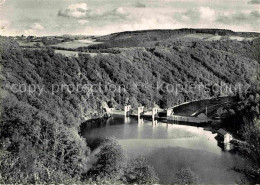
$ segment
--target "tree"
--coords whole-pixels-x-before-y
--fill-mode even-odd
[[[128,103],[133,107],[131,108],[136,108],[140,105],[139,104],[136,98],[132,96],[131,96]]]
[[[96,180],[104,178],[106,179],[115,180],[119,180],[120,178],[123,174],[127,164],[127,156],[125,152],[114,137],[109,137],[111,138],[106,138],[101,148],[99,153],[95,156],[98,158],[96,163],[94,164],[89,172],[89,176]]]
[[[235,170],[245,175],[249,182],[253,184],[257,184],[260,183],[260,124],[260,120],[258,119],[253,122],[254,123],[249,123],[243,126],[243,136],[245,140],[246,144],[245,143],[244,147],[240,148],[240,153],[244,156],[246,160],[246,164],[242,167],[241,166],[237,167],[235,167]]]
[[[187,168],[183,168],[178,172],[176,174],[177,181],[175,182],[178,184],[196,184],[200,183],[200,179],[198,175],[192,171],[188,166]]]
[[[125,183],[136,184],[134,183],[141,184],[155,184],[159,182],[159,179],[154,169],[147,161],[144,157],[138,157],[138,158],[130,160],[128,163],[125,174],[123,178],[125,182]]]

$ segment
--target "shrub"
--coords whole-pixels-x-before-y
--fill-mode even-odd
[[[123,174],[127,164],[127,157],[126,153],[119,144],[117,140],[113,137],[112,137],[105,139],[105,140],[101,148],[99,153],[95,156],[98,158],[97,161],[92,167],[89,173],[91,177],[93,177],[95,180],[102,179],[119,180],[120,178]]]
[[[144,157],[138,157],[138,158],[130,160],[128,163],[124,177],[124,179],[125,183],[129,183],[146,184],[155,184],[159,182],[159,179],[154,169],[147,161]]]
[[[178,172],[176,174],[177,181],[175,182],[178,184],[197,184],[201,181],[200,180],[199,176],[195,173],[188,167],[187,168],[183,168]]]

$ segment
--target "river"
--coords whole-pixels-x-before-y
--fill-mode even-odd
[[[223,151],[223,149],[218,146],[218,141],[214,138],[218,135],[199,127],[173,124],[168,124],[160,122],[156,125],[149,121],[144,120],[140,124],[136,119],[128,118],[109,118],[107,122],[94,128],[82,128],[82,134],[88,141],[99,138],[103,138],[111,136],[115,136],[126,151],[130,158],[134,158],[141,155],[148,159],[148,160],[154,167],[160,179],[160,183],[173,183],[175,180],[175,175],[181,168],[190,167],[200,178],[202,183],[227,184],[238,183],[240,178],[239,174],[229,169],[241,161],[241,158],[235,154]]]

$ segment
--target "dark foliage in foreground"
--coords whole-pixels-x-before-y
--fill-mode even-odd
[[[260,100],[259,95],[259,91],[246,96],[241,98],[238,104],[230,108],[224,113],[225,118],[220,126],[223,127],[228,128],[231,132],[235,132],[238,137],[242,139],[245,143],[240,145],[238,153],[243,156],[246,160],[244,166],[236,166],[234,169],[239,172],[245,175],[245,176],[250,183],[255,184],[260,183],[260,123],[259,104]]]
[[[236,135],[244,140],[246,144],[242,145],[239,149],[239,153],[246,159],[246,165],[242,167],[240,166],[235,167],[235,170],[244,174],[247,179],[250,183],[255,184],[260,184],[260,69],[258,67],[257,72],[255,76],[255,82],[253,85],[252,92],[238,96],[237,99],[238,104],[231,107],[224,112],[222,116],[224,117],[223,121],[220,126],[227,128],[232,132],[236,132]],[[258,39],[256,42],[256,48],[258,48],[254,54],[255,59],[260,63],[260,43]]]
[[[145,158],[141,157],[134,159],[128,160],[127,156],[125,152],[119,144],[115,138],[107,138],[104,143],[100,150],[101,150],[97,155],[97,161],[92,167],[88,173],[88,178],[93,180],[97,182],[102,182],[106,181],[113,182],[117,182],[135,184],[133,183],[142,184],[151,184],[158,183],[159,179],[153,167],[147,162]]]
[[[188,167],[189,168],[183,168],[178,172],[176,174],[177,180],[177,184],[182,184],[180,185],[189,184],[198,184],[200,183],[200,179],[198,175],[196,174]]]

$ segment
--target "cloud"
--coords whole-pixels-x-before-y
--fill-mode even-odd
[[[136,2],[138,3],[134,4],[134,7],[141,8],[145,8],[146,6],[146,5],[140,2]]]
[[[209,28],[217,28],[232,29],[241,31],[243,30],[249,30],[256,31],[260,29],[259,24],[260,26],[260,11],[256,10],[245,10],[241,11],[237,10],[233,11],[226,11],[214,9],[206,6],[203,6],[194,8],[185,11],[179,12],[175,12],[173,18],[185,27],[204,28],[208,27]],[[244,25],[244,29],[243,28]]]
[[[3,30],[7,28],[10,24],[10,22],[5,20],[1,20],[0,23],[0,29]]]
[[[176,17],[175,17],[178,21],[193,22],[198,22],[200,19],[200,14],[198,10],[192,9],[190,9],[184,12],[178,13],[179,15]]]
[[[251,11],[250,15],[256,18],[260,18],[260,12],[256,10],[255,11]]]
[[[86,3],[81,3],[77,4],[72,4],[68,6],[65,10],[59,10],[58,15],[59,16],[67,17],[78,18],[83,18],[87,16],[88,12],[88,7]]]
[[[29,17],[23,17],[17,20],[19,21],[19,22],[25,25],[29,25],[28,24],[30,25],[34,23],[38,23],[42,21],[41,20],[37,18]]]
[[[249,4],[260,4],[260,0],[252,0],[247,3]]]
[[[119,7],[111,10],[106,10],[106,11],[100,8],[89,10],[87,4],[85,3],[80,3],[78,4],[72,4],[68,6],[65,10],[59,10],[58,15],[59,16],[74,18],[79,19],[86,19],[95,18],[93,19],[102,18],[106,18],[109,16],[117,16],[122,17],[126,15],[127,15],[127,13],[123,7]]]
[[[112,14],[122,16],[126,16],[130,14],[124,9],[126,8],[120,7],[119,7],[115,9],[111,12],[106,13],[108,14]]]
[[[200,20],[203,21],[208,21],[212,22],[215,21],[216,17],[216,13],[215,10],[212,9],[208,7],[199,7],[199,10],[198,10],[200,14]]]
[[[31,27],[32,29],[37,30],[43,30],[45,28],[43,26],[38,23],[34,23]]]
[[[174,13],[174,18],[178,21],[184,22],[188,22],[194,24],[201,22],[214,22],[217,16],[215,10],[212,9],[208,7],[196,7],[198,8],[189,9],[185,11]]]
[[[106,23],[111,22],[115,22],[121,20],[127,20],[131,18],[131,14],[123,7],[119,7],[111,10],[98,9],[94,9],[89,11],[87,16],[85,16],[85,20],[86,19],[90,21],[109,21]]]
[[[120,19],[125,20],[130,15],[124,7],[118,7],[113,9],[107,10],[102,9],[104,8],[91,9],[93,10],[88,9],[87,5],[86,3],[82,3],[80,4],[72,4],[68,6],[65,10],[59,10],[58,15],[59,16],[78,19],[86,20],[84,21],[80,21],[79,24],[82,25],[86,24],[87,22],[85,21],[98,21],[100,20],[113,22],[118,20]]]
[[[80,20],[77,22],[81,25],[84,25],[90,21],[84,20]]]
[[[37,23],[35,23],[32,25],[27,29],[23,30],[23,32],[21,32],[22,34],[27,35],[39,35],[40,32],[41,34],[44,30],[44,28],[41,24]]]
[[[0,35],[6,36],[10,36],[13,35],[11,36],[17,35],[17,30],[12,28],[12,27],[11,23],[7,20],[1,20],[0,23]]]
[[[4,4],[6,0],[0,0],[0,6]]]
[[[114,9],[101,12],[97,12],[96,10],[92,10],[90,14],[93,18],[97,17],[95,18],[104,18],[113,17],[117,18],[116,17],[125,19],[129,14],[129,12],[123,7],[119,7]]]
[[[249,12],[237,12],[229,14],[219,15],[216,21],[220,23],[227,24],[259,24],[256,22],[260,20],[260,12],[256,10]]]

